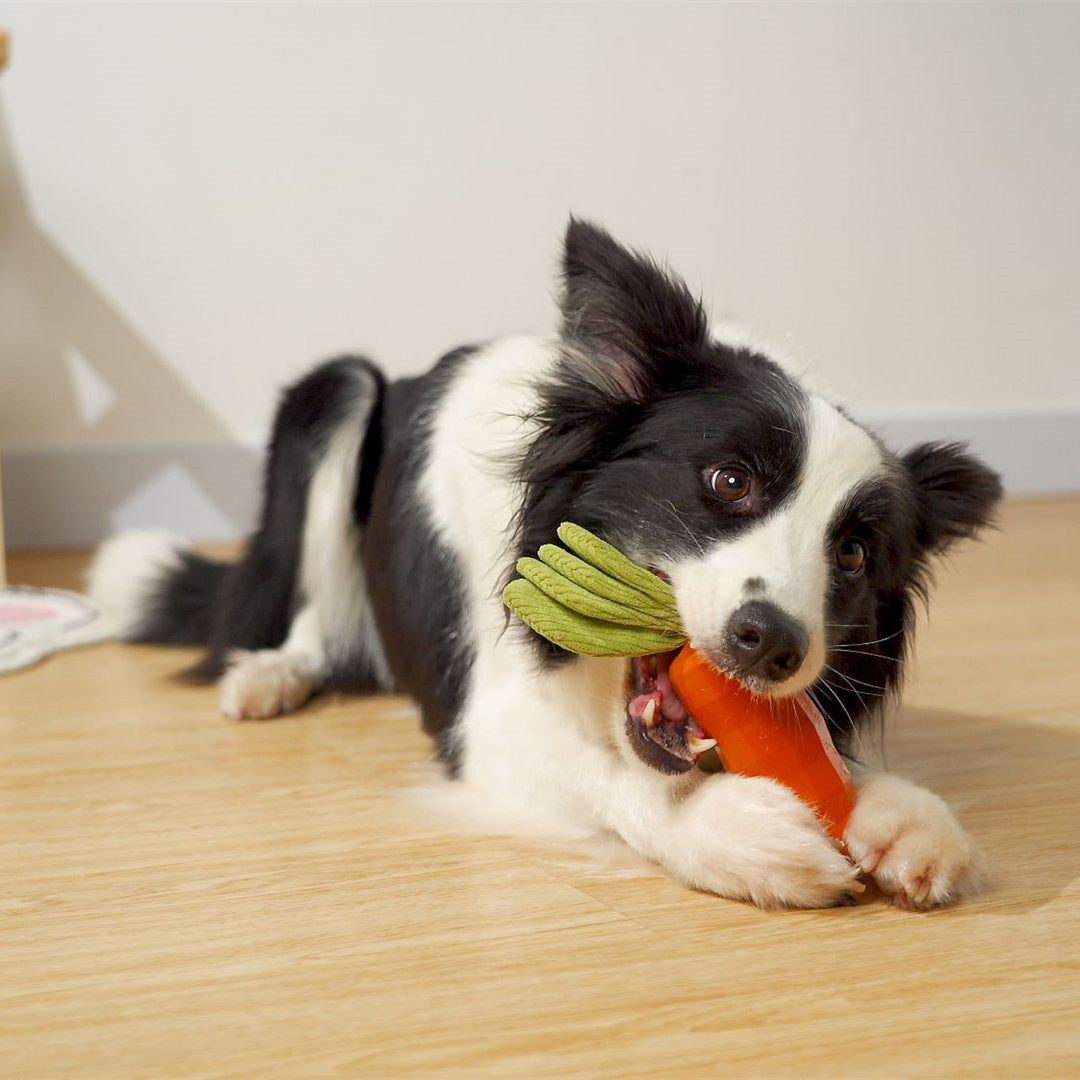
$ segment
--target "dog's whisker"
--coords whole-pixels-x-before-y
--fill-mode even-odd
[[[833,651],[866,656],[891,662],[902,665],[903,661],[901,658],[890,657],[879,653],[875,653],[863,650],[850,648],[843,646],[833,646]]]
[[[831,665],[825,664],[826,668],[838,675],[854,686],[854,683],[866,688],[868,693],[872,692],[877,696],[885,697],[888,692],[887,687],[855,678],[837,669]]]
[[[873,706],[867,702],[866,697],[882,699],[885,695],[877,694],[871,691],[862,691],[850,684],[846,684],[840,688],[855,695],[858,699],[863,709],[870,713]]]
[[[850,712],[837,691],[827,679],[822,678],[818,683],[825,689],[829,691],[836,700],[840,706],[848,720],[848,727],[853,738],[857,736],[857,728],[854,720]]]
[[[849,689],[855,694],[858,699],[863,710],[869,715],[873,708],[867,702],[862,691],[849,682],[845,674],[826,664],[827,668],[846,681]],[[870,696],[881,698],[883,695],[867,691]]]
[[[666,505],[670,508],[675,519],[688,535],[697,548],[699,555],[704,556],[705,551],[698,536],[690,528],[683,519],[677,508],[672,500],[665,500]]]
[[[841,701],[828,685],[826,681],[822,679],[815,686],[808,689],[807,694],[822,713],[824,715],[828,716],[831,710],[827,708],[824,702],[813,691],[818,687],[825,689],[829,689],[833,696],[838,702],[844,710],[847,715],[850,730],[854,738],[856,733],[852,719]]]
[[[899,636],[904,632],[900,630],[880,638],[868,641],[864,641],[846,642],[845,645],[852,646],[871,645],[881,643],[892,639]]]

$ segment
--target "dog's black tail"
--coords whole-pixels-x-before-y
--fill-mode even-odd
[[[109,540],[98,552],[89,573],[89,592],[115,623],[117,635],[128,640],[155,644],[208,646],[208,655],[190,674],[207,678],[217,677],[226,666],[229,650],[274,648],[283,642],[298,604],[298,578],[311,480],[335,433],[347,424],[361,431],[353,512],[358,523],[365,519],[371,484],[381,451],[380,414],[385,380],[367,359],[348,357],[324,363],[284,392],[277,412],[264,478],[264,495],[259,524],[239,562],[231,563],[208,558],[189,549],[185,542],[164,532],[128,532]]]
[[[99,549],[89,572],[88,591],[113,622],[118,636],[134,641],[174,645],[198,645],[207,643],[211,632],[214,603],[231,568],[229,564],[207,558],[188,549],[185,542],[168,533],[154,530],[126,532],[111,539]]]

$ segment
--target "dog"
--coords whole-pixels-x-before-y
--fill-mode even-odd
[[[272,430],[260,522],[238,564],[210,560],[159,532],[120,535],[103,545],[90,572],[90,591],[130,641],[207,647],[196,674],[220,681],[221,710],[234,719],[269,717],[297,709],[319,689],[411,694],[447,772],[501,815],[562,822],[581,833],[610,833],[690,887],[771,907],[815,908],[853,901],[866,873],[899,905],[920,908],[946,903],[979,887],[980,861],[975,845],[941,798],[894,775],[857,770],[857,800],[845,836],[849,857],[826,835],[811,809],[777,782],[705,768],[710,752],[670,689],[664,655],[635,661],[568,655],[509,616],[499,597],[517,558],[553,541],[560,522],[574,520],[670,581],[689,640],[719,668],[760,694],[783,697],[807,691],[818,704],[842,753],[900,686],[916,605],[927,598],[931,559],[988,524],[1002,490],[997,475],[957,444],[923,444],[899,456],[843,411],[810,391],[778,363],[745,342],[712,334],[702,305],[673,272],[586,221],[571,219],[563,242],[560,334],[551,340],[523,335],[455,349],[422,376],[389,382],[368,359],[345,357],[320,365],[283,394]],[[643,692],[660,695],[660,721],[631,707]]]

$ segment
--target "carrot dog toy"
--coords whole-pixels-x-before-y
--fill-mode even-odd
[[[520,576],[504,587],[503,602],[528,626],[560,647],[580,655],[646,657],[678,651],[673,660],[660,660],[650,675],[657,680],[669,679],[678,701],[655,692],[640,695],[630,702],[648,728],[660,720],[658,708],[683,710],[709,740],[692,731],[687,740],[695,756],[714,745],[726,771],[771,778],[787,786],[816,810],[830,835],[840,842],[853,806],[853,785],[848,771],[836,749],[821,713],[805,693],[782,699],[757,696],[721,672],[687,642],[670,585],[582,527],[564,522],[557,531],[564,546],[542,545],[536,558],[521,558],[516,565]]]

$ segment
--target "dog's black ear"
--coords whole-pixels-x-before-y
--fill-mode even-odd
[[[701,304],[691,293],[685,283],[650,258],[623,247],[604,230],[586,221],[571,218],[565,236],[563,261],[562,332],[565,341],[578,345],[601,361],[604,369],[596,372],[618,395],[642,401],[651,393],[665,361],[707,341],[707,323]]]
[[[930,442],[918,445],[906,452],[902,459],[914,481],[917,504],[917,537],[921,546],[931,552],[942,552],[958,539],[973,536],[992,520],[995,507],[1003,494],[999,476],[967,450],[966,444]]]

